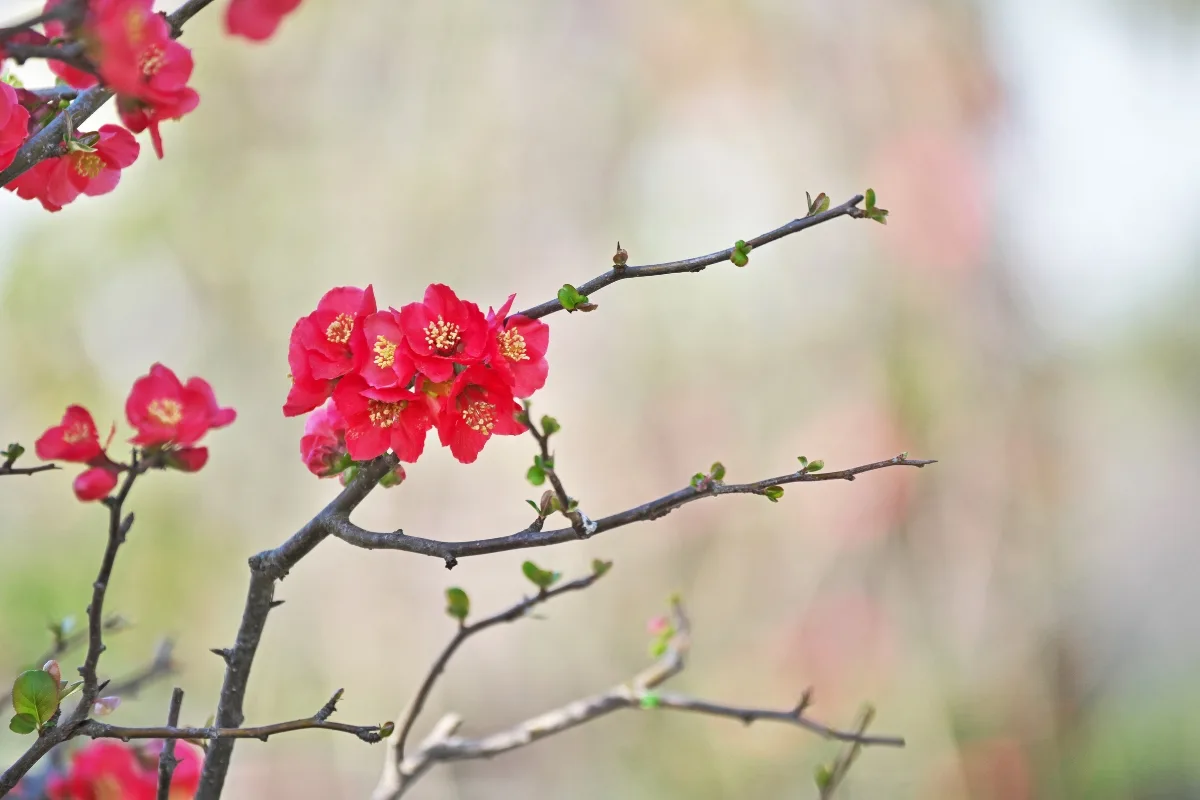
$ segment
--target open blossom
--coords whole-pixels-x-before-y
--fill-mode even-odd
[[[59,425],[50,428],[35,442],[35,452],[40,459],[82,463],[88,463],[103,453],[103,448],[100,443],[97,429],[92,416],[86,408],[78,405],[73,405],[68,407]]]
[[[347,423],[335,404],[330,400],[311,413],[306,421],[304,432],[300,442],[301,454],[307,469],[319,477],[328,477],[335,473],[346,455],[346,435]]]
[[[326,293],[319,302],[316,311],[297,321],[290,336],[288,358],[293,384],[283,409],[285,416],[294,416],[311,411],[331,396],[336,381],[353,370],[354,360],[351,341],[364,317],[377,312],[373,288],[370,284],[365,290],[352,287],[337,287]]]
[[[131,441],[142,446],[149,447],[171,444],[183,446],[194,444],[210,429],[223,427],[233,422],[236,417],[235,409],[219,407],[210,385],[202,379],[194,377],[182,384],[173,371],[160,364],[154,364],[147,375],[136,380],[126,404],[126,417],[137,433]]]
[[[17,90],[0,80],[0,170],[6,167],[11,163],[20,147],[28,136],[29,111],[20,104]]]
[[[296,9],[302,0],[230,0],[226,10],[225,24],[227,32],[257,41],[262,41],[273,35],[284,17]]]
[[[85,89],[97,84],[98,80],[95,75],[54,59],[50,59],[46,62],[52,73],[72,87],[79,89]],[[61,20],[52,19],[45,22],[43,26],[47,37],[54,39],[63,38],[69,34]],[[48,12],[61,5],[68,0],[48,0],[44,6],[44,11]],[[44,44],[48,41],[44,38],[40,43]]]
[[[152,800],[156,797],[158,773],[157,761],[163,745],[162,741],[154,740],[141,747],[126,745],[107,739],[99,739],[91,742],[76,753],[66,774],[52,777],[47,785],[47,796],[52,800],[106,800],[118,798],[122,800]],[[198,750],[185,742],[176,742],[175,753],[178,763],[173,773],[170,795],[173,799],[193,797],[198,788],[202,761]]]
[[[468,368],[456,377],[442,403],[437,425],[441,443],[450,448],[452,455],[462,463],[473,463],[491,435],[517,435],[525,432],[526,428],[514,418],[522,410],[514,399],[512,390],[498,373],[481,365],[475,365]]]
[[[423,302],[409,304],[400,309],[400,323],[417,369],[432,382],[447,381],[455,375],[454,365],[467,365],[479,362],[484,356],[487,346],[487,322],[477,305],[467,301],[460,300],[450,288],[441,284],[432,284],[426,290]]]
[[[147,102],[131,97],[120,95],[117,99],[117,106],[121,121],[132,133],[140,133],[145,130],[149,130],[153,147],[158,158],[163,158],[163,146],[159,123],[163,121],[178,120],[199,106],[199,95],[193,90],[186,87],[166,101]]]
[[[383,389],[370,387],[363,378],[357,375],[349,375],[341,380],[334,391],[333,400],[346,422],[347,427],[345,438],[349,454],[356,461],[369,460],[385,453],[390,448],[401,461],[415,462],[422,453],[427,432],[434,425],[428,406],[422,397],[406,389],[396,387]]]
[[[548,372],[548,363],[545,357],[549,341],[549,327],[542,322],[518,315],[506,317],[515,299],[515,294],[509,297],[499,310],[494,312],[489,307],[488,320],[488,364],[502,375],[512,388],[514,396],[520,398],[528,397],[544,386]]]
[[[103,125],[97,133],[80,134],[75,141],[83,145],[62,156],[42,161],[4,186],[24,199],[37,199],[48,211],[58,211],[82,194],[93,196],[105,194],[118,186],[121,170],[131,165],[137,158],[140,148],[133,136],[122,127],[114,125]]]
[[[414,362],[400,325],[399,314],[392,308],[363,317],[361,325],[362,335],[353,337],[351,341],[356,371],[372,386],[378,388],[387,388],[395,386],[406,387],[414,376],[415,370]]]

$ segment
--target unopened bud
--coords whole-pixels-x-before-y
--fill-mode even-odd
[[[546,490],[540,499],[539,506],[541,516],[548,517],[554,511],[555,507],[556,496],[554,490]]]
[[[120,704],[120,698],[116,696],[108,696],[97,699],[93,704],[93,714],[97,716],[105,716],[111,714]]]
[[[42,669],[42,670],[50,675],[54,680],[56,684],[61,683],[61,669],[59,663],[53,659],[46,662]]]
[[[622,248],[619,242],[617,244],[617,250],[613,257],[613,262],[614,266],[617,270],[624,268],[628,260],[628,252]]]

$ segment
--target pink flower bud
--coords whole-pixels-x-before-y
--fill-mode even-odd
[[[93,705],[93,714],[97,716],[105,716],[112,713],[120,704],[120,698],[116,696],[108,696],[97,699]]]
[[[61,683],[61,671],[59,663],[53,659],[46,662],[42,669],[42,670],[50,675],[55,680],[56,684]]]

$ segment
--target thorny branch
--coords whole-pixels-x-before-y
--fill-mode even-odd
[[[156,789],[156,800],[170,800],[170,789],[175,768],[178,764],[178,760],[175,755],[176,740],[169,738],[164,741],[159,757],[158,774],[158,781]],[[179,687],[174,687],[168,715],[167,726],[172,729],[178,726],[184,694],[183,689]]]
[[[24,143],[10,164],[0,172],[0,186],[6,185],[43,160],[61,155],[69,120],[71,130],[76,130],[114,95],[102,84],[79,92],[69,106]],[[172,36],[176,38],[182,34],[182,25],[214,0],[188,0],[165,18],[172,27]]]
[[[811,720],[804,714],[811,704],[811,692],[805,692],[801,702],[788,711],[729,706],[679,695],[662,695],[652,690],[684,669],[690,644],[690,623],[681,605],[674,602],[672,610],[676,632],[661,658],[630,680],[599,694],[580,699],[499,732],[480,738],[467,738],[454,735],[463,720],[456,713],[444,716],[414,754],[405,757],[402,743],[408,731],[402,729],[390,739],[383,772],[371,800],[397,800],[436,763],[492,757],[584,724],[619,709],[660,709],[687,711],[735,719],[746,724],[761,720],[795,725],[828,738],[852,743],[858,748],[871,745],[904,747],[903,738],[886,736],[866,736],[863,730],[842,731]],[[463,628],[434,665],[422,689],[432,683],[463,637]],[[593,575],[587,583],[561,587],[586,588],[599,576]],[[411,708],[405,715],[406,723],[416,714]],[[527,607],[519,604],[513,608],[523,615]],[[493,625],[494,617],[484,621]]]

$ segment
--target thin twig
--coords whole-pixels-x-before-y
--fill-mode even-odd
[[[860,714],[855,727],[856,734],[853,738],[845,739],[847,743],[837,757],[825,778],[819,781],[820,800],[830,800],[848,773],[851,767],[861,752],[863,745],[869,743],[865,732],[873,720],[875,712],[873,707],[867,706]]]
[[[143,667],[133,673],[112,681],[104,690],[109,694],[124,697],[136,697],[142,689],[164,677],[174,674],[178,668],[173,657],[174,642],[169,639],[163,639],[157,645],[152,659]]]
[[[554,458],[549,449],[550,434],[539,430],[533,420],[526,411],[526,422],[531,435],[538,441],[543,470],[555,493],[561,513],[570,521],[577,538],[584,539],[589,538],[595,531],[595,524],[578,507],[573,507],[573,500],[568,494],[554,466]]]
[[[35,467],[14,467],[16,461],[24,451],[22,448],[14,447],[12,452],[0,464],[0,476],[5,475],[31,475],[46,471],[60,469],[56,464],[50,463],[39,465]]]
[[[175,755],[176,740],[172,738],[166,738],[159,756],[158,777],[156,800],[169,800],[171,783],[178,760]],[[174,687],[167,722],[169,729],[178,727],[184,693],[181,687]]]
[[[677,261],[641,266],[617,266],[577,287],[579,293],[589,297],[604,287],[622,280],[701,271],[707,267],[730,260],[734,251],[732,247],[710,254]],[[780,227],[747,241],[750,248],[757,248],[792,234],[842,216],[861,218],[865,213],[856,206],[864,199],[862,195],[856,195],[843,204],[819,213],[796,219]],[[515,314],[534,319],[540,318],[564,309],[559,299],[553,299]]]
[[[452,566],[460,558],[513,550],[560,544],[577,540],[578,536],[573,527],[546,531],[530,528],[511,535],[486,539],[452,542],[407,535],[403,531],[375,532],[362,529],[349,520],[348,514],[334,514],[324,519],[324,523],[332,528],[333,535],[352,545],[367,549],[387,549],[414,553],[442,559]],[[875,470],[900,466],[920,468],[937,462],[929,459],[912,459],[900,454],[894,458],[829,473],[812,473],[805,470],[745,484],[723,484],[712,481],[707,488],[687,487],[637,507],[595,520],[593,535],[639,522],[655,520],[686,504],[705,498],[722,495],[745,494],[766,496],[769,487],[787,484],[842,480],[851,481],[858,475]]]

